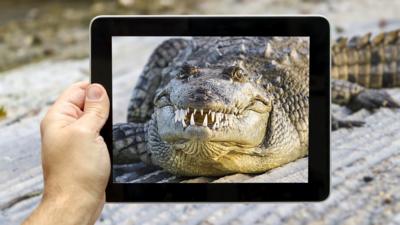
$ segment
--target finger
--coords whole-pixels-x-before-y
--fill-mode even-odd
[[[89,82],[85,81],[81,81],[83,82],[79,82],[75,83],[68,88],[59,96],[54,104],[54,108],[56,108],[62,103],[66,102],[71,103],[81,109],[83,109],[85,97],[85,93],[86,89],[89,85]]]
[[[82,115],[77,122],[79,123],[79,126],[83,126],[88,129],[98,133],[105,123],[108,117],[109,113],[109,109],[110,105],[108,96],[104,87],[99,84],[92,84],[87,87],[86,96]]]
[[[79,82],[72,85],[68,88],[60,95],[55,102],[50,108],[45,116],[44,121],[51,121],[51,125],[52,124],[63,126],[67,125],[73,122],[80,117],[84,105],[86,88],[90,83],[83,81],[85,82]]]

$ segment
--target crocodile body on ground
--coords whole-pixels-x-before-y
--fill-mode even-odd
[[[155,164],[174,174],[189,176],[218,176],[235,173],[260,173],[308,155],[309,63],[309,45],[308,38],[294,37],[196,37],[192,39],[169,39],[158,46],[151,56],[134,90],[129,106],[127,123],[113,125],[113,163],[130,163],[139,159],[147,163]]]
[[[378,90],[381,88],[396,87],[400,87],[400,30],[396,30],[389,32],[384,32],[374,36],[369,33],[362,36],[355,36],[349,40],[344,37],[338,38],[332,48],[332,102],[338,104],[345,105],[354,111],[364,108],[371,110],[381,107],[386,107],[395,108],[400,107],[399,103],[395,101],[389,96],[385,90]],[[332,123],[333,129],[344,127],[350,127],[363,125],[363,121],[341,121],[333,116]]]

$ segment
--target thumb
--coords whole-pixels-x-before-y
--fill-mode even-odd
[[[109,113],[109,108],[110,104],[105,88],[99,84],[92,84],[87,87],[85,101],[84,105],[83,114],[78,120],[79,125],[96,132],[98,134],[101,129],[107,120]]]

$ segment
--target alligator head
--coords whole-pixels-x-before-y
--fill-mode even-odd
[[[162,141],[168,144],[173,149],[203,160],[216,160],[220,157],[232,151],[244,153],[254,151],[264,140],[272,107],[273,95],[269,94],[260,82],[266,65],[265,57],[260,57],[259,47],[265,49],[265,47],[253,46],[254,50],[248,49],[242,44],[234,45],[220,46],[211,51],[200,47],[192,49],[189,54],[184,55],[163,71],[164,76],[169,76],[168,83],[159,90],[154,101],[158,133]]]

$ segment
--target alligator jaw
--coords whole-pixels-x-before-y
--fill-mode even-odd
[[[183,128],[190,126],[203,127],[207,127],[213,130],[224,127],[232,126],[235,120],[243,117],[244,116],[238,113],[241,112],[237,109],[225,110],[200,109],[192,108],[180,109],[175,106],[176,110],[174,112],[174,122],[182,124]]]

